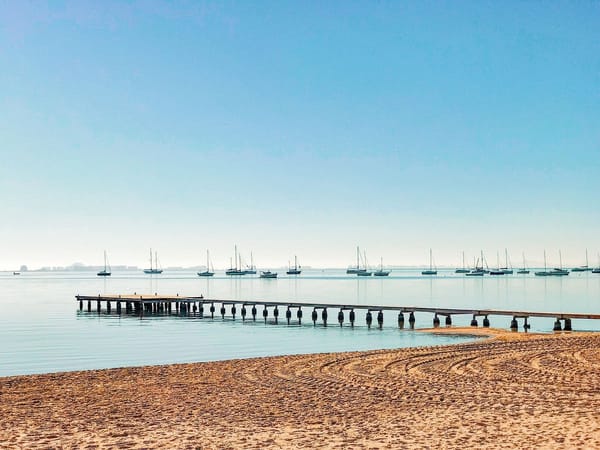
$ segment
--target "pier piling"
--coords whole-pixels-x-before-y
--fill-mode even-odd
[[[87,302],[87,313],[92,313],[92,302],[96,302],[96,310],[100,315],[105,306],[107,314],[111,314],[114,305],[117,314],[122,314],[123,302],[127,314],[134,313],[141,318],[147,313],[156,314],[171,313],[174,305],[178,315],[189,316],[193,313],[195,317],[204,318],[204,304],[209,305],[212,320],[216,311],[215,304],[219,304],[219,313],[224,321],[229,306],[234,321],[237,314],[237,304],[241,304],[241,314],[244,321],[251,305],[252,320],[256,321],[257,307],[263,306],[263,318],[268,324],[268,309],[273,308],[274,323],[278,323],[280,308],[285,308],[286,324],[291,325],[292,313],[295,307],[298,324],[302,324],[302,307],[312,308],[311,317],[314,327],[320,316],[326,328],[328,320],[328,308],[338,308],[337,321],[342,328],[347,317],[352,328],[356,320],[356,309],[366,311],[366,321],[369,329],[376,318],[380,330],[383,326],[384,311],[396,311],[398,315],[398,326],[401,330],[405,325],[405,313],[408,313],[408,321],[411,329],[415,328],[415,313],[431,313],[433,317],[433,327],[439,327],[441,316],[445,317],[446,326],[452,326],[452,315],[471,315],[471,326],[478,326],[477,318],[482,317],[484,327],[490,327],[489,315],[511,316],[510,330],[518,331],[518,319],[524,319],[523,328],[526,333],[530,330],[530,317],[555,318],[553,331],[572,331],[572,319],[585,319],[600,320],[600,314],[569,312],[544,312],[507,310],[443,308],[412,306],[326,304],[307,302],[250,301],[245,302],[232,300],[206,299],[202,296],[189,297],[169,296],[158,296],[155,292],[153,296],[143,295],[94,295],[90,296],[76,295],[79,312],[83,311]],[[345,315],[345,309],[349,311],[348,317]],[[375,312],[378,317],[372,317]]]
[[[409,325],[411,329],[414,329],[415,325],[415,316],[413,311],[411,311],[409,315]]]

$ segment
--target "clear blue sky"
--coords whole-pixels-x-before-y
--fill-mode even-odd
[[[507,246],[516,262],[524,250],[530,259],[541,261],[544,247],[555,260],[560,247],[566,263],[580,264],[587,247],[594,262],[600,249],[598,196],[600,184],[600,2],[425,2],[266,2],[63,1],[43,2],[0,1],[0,268],[101,262],[103,249],[107,249],[114,264],[145,265],[148,247],[158,248],[164,266],[201,264],[208,246],[218,267],[228,266],[235,242],[247,256],[252,249],[259,266],[283,265],[297,253],[303,263],[318,266],[345,266],[353,261],[355,244],[363,246],[374,264],[382,256],[391,264],[426,264],[430,246],[439,264],[458,264],[462,249],[471,255],[483,248],[490,260]]]

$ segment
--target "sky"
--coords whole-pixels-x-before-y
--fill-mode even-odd
[[[0,0],[0,270],[76,263],[101,264],[105,248],[112,263],[145,266],[149,247],[157,250],[163,266],[201,265],[209,248],[215,267],[228,267],[236,243],[247,260],[251,250],[259,267],[279,267],[297,255],[301,264],[322,267],[345,267],[353,262],[359,244],[373,264],[427,265],[430,247],[438,265],[459,265],[463,250],[469,260],[482,249],[491,261],[507,247],[513,260],[543,261],[544,248],[555,265],[561,249],[564,264],[584,264],[586,248],[593,264],[600,249],[598,195],[600,183],[600,2],[426,1],[237,2],[87,1],[28,2]]]

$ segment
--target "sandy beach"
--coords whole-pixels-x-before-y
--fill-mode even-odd
[[[412,349],[275,357],[232,361],[116,369],[0,378],[0,449],[27,448],[335,448],[600,448],[600,334],[583,333],[540,335],[491,330],[493,337],[466,344]],[[449,331],[472,333],[471,329]]]

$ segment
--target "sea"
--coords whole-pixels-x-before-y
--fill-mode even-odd
[[[255,322],[237,317],[213,318],[161,314],[153,315],[118,314],[114,305],[111,312],[80,311],[75,295],[122,294],[148,294],[189,296],[242,301],[262,300],[337,304],[466,308],[562,312],[600,313],[600,274],[582,272],[563,277],[536,277],[532,274],[476,277],[466,277],[451,270],[439,270],[437,276],[422,276],[419,269],[396,269],[387,277],[359,277],[345,274],[345,269],[310,269],[297,276],[279,275],[278,279],[262,279],[255,275],[232,277],[217,272],[212,278],[198,277],[195,271],[165,270],[161,275],[147,275],[140,271],[115,272],[109,277],[98,277],[95,272],[75,271],[24,272],[19,275],[6,272],[0,274],[0,376],[133,366],[209,361],[279,355],[382,349],[453,344],[476,338],[471,337],[435,334],[397,327],[397,313],[385,310],[383,329],[366,327],[364,313],[358,312],[354,328],[347,321],[341,328],[337,323],[337,310],[330,310],[328,326],[311,323],[309,311],[305,310],[302,326],[293,320],[288,326],[282,310],[276,325],[271,314],[266,324],[260,315]],[[600,331],[600,320],[573,320],[573,330]],[[553,319],[531,318],[531,331],[552,332]],[[428,313],[416,313],[416,328],[431,328],[433,316]],[[510,317],[492,316],[490,320],[493,327],[509,328]],[[469,325],[471,316],[453,316],[453,325]]]

